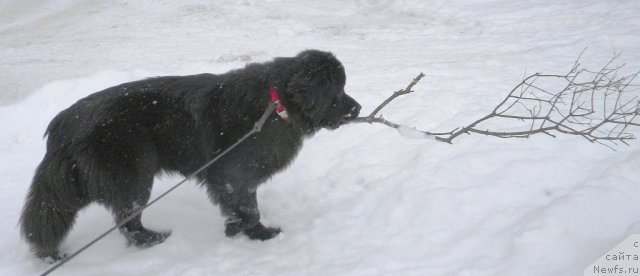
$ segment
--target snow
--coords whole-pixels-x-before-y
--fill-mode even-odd
[[[403,136],[408,138],[419,139],[427,139],[432,138],[430,139],[435,139],[433,135],[429,135],[421,131],[414,127],[404,126],[406,125],[400,125],[397,129],[398,133]]]
[[[152,76],[207,72],[218,73],[277,56],[291,56],[304,49],[317,48],[334,52],[347,68],[347,92],[362,104],[365,115],[394,91],[407,85],[420,71],[427,74],[410,95],[399,98],[382,111],[386,119],[403,124],[404,135],[415,134],[411,127],[424,130],[447,131],[486,115],[526,73],[565,73],[585,46],[582,64],[591,68],[604,65],[615,52],[622,52],[621,61],[636,70],[640,68],[640,2],[633,0],[511,1],[507,0],[397,1],[378,0],[328,1],[247,0],[241,1],[59,1],[1,0],[0,7],[0,184],[0,275],[30,275],[44,271],[49,265],[33,257],[19,237],[18,218],[33,172],[44,154],[43,132],[51,118],[80,98],[111,85]],[[585,268],[632,233],[640,233],[640,144],[636,141],[612,150],[577,137],[534,136],[529,139],[504,139],[462,134],[452,145],[429,139],[411,139],[384,125],[353,124],[334,131],[323,131],[307,142],[294,164],[258,189],[263,221],[283,228],[283,234],[265,243],[223,236],[224,220],[196,185],[184,185],[145,212],[144,223],[152,229],[173,231],[172,236],[163,244],[144,250],[126,246],[120,233],[113,233],[59,269],[59,275],[388,275],[580,275]],[[62,249],[71,253],[114,224],[109,214],[100,206],[93,205],[82,211]],[[161,176],[152,190],[155,197],[181,180],[178,176]]]

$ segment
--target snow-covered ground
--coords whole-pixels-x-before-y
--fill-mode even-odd
[[[315,48],[334,52],[347,68],[347,91],[362,104],[366,115],[386,96],[410,82],[420,71],[428,75],[415,87],[416,93],[397,100],[383,112],[386,118],[422,129],[448,130],[470,122],[490,111],[527,72],[565,73],[586,46],[583,63],[594,68],[605,64],[615,51],[624,53],[620,59],[632,69],[640,69],[640,0],[513,1],[509,0],[396,1],[374,0],[337,1],[250,0],[238,1],[158,1],[0,0],[0,214],[0,275],[28,275],[44,271],[49,265],[33,257],[20,239],[17,221],[32,174],[44,154],[42,135],[51,117],[83,96],[115,84],[151,76],[208,72],[218,73],[277,56],[291,56],[304,49]],[[612,150],[577,137],[534,137],[530,139],[500,139],[475,135],[460,137],[451,145],[430,140],[406,138],[387,126],[355,124],[330,132],[325,130],[309,140],[292,166],[258,190],[262,214],[267,224],[281,226],[285,232],[274,240],[260,243],[243,238],[224,238],[222,216],[196,185],[186,185],[146,211],[143,220],[150,228],[174,231],[165,243],[146,250],[126,246],[123,236],[115,232],[58,270],[58,275],[444,275],[581,275],[584,268],[628,235],[640,232],[640,141]],[[62,248],[71,253],[112,225],[112,218],[101,206],[91,206],[80,213],[78,221]],[[158,178],[153,192],[156,196],[181,179],[167,176]]]

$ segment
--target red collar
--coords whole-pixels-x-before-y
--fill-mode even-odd
[[[276,105],[276,113],[283,119],[285,123],[288,123],[288,114],[285,108],[280,101],[280,100],[274,87],[270,85],[269,90],[269,95],[271,103],[275,103]]]

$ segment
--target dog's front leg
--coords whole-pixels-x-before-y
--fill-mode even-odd
[[[226,236],[231,237],[236,235],[241,232],[248,236],[250,239],[267,240],[276,236],[281,232],[280,228],[267,227],[260,223],[260,213],[258,208],[256,192],[255,189],[243,189],[238,191],[234,190],[232,186],[227,185],[223,194],[220,198],[220,205],[224,214],[227,218],[225,225],[225,232]]]
[[[244,234],[248,236],[251,239],[258,240],[262,240],[262,241],[270,239],[278,235],[281,231],[281,229],[277,227],[268,227],[264,226],[260,221],[255,226],[243,230]],[[257,195],[255,189],[251,190],[250,191],[253,201],[257,206]]]
[[[255,197],[255,193],[253,193],[247,189],[238,189],[227,183],[220,195],[220,205],[223,215],[228,216],[225,225],[225,234],[229,237],[234,236],[243,231],[254,227],[259,224],[260,215]]]

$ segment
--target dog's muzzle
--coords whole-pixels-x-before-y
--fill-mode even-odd
[[[350,121],[358,117],[359,113],[361,109],[361,105],[352,98],[348,97],[347,101],[347,105],[351,107],[343,118],[343,120],[348,121]]]

